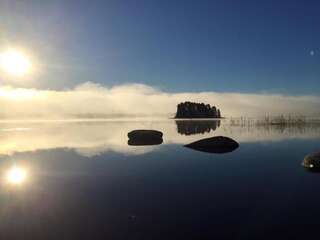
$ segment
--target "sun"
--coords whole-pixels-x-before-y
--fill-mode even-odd
[[[25,75],[30,72],[31,68],[31,62],[29,58],[22,52],[16,49],[9,49],[0,55],[0,64],[2,69],[9,74],[15,76],[21,76]]]
[[[25,169],[17,166],[13,166],[7,173],[6,178],[9,183],[14,184],[20,184],[24,182],[26,177],[27,173]]]

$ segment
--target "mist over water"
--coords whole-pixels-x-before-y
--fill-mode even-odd
[[[316,116],[320,115],[319,109],[320,99],[318,96],[295,96],[275,94],[257,94],[230,92],[223,93],[215,92],[201,92],[197,93],[187,92],[173,93],[160,90],[151,86],[140,84],[127,84],[110,87],[103,86],[92,82],[87,82],[72,89],[62,90],[48,90],[25,88],[18,88],[7,86],[0,87],[0,102],[1,106],[0,113],[1,118],[17,119],[22,118],[34,118],[51,119],[101,117],[103,118],[134,117],[173,117],[178,103],[186,101],[204,102],[218,107],[222,111],[222,115],[227,117],[246,116],[256,117],[258,116],[288,114],[297,115]]]
[[[139,155],[153,151],[157,151],[164,145],[174,144],[183,145],[206,137],[222,135],[233,138],[241,143],[256,142],[284,141],[291,139],[316,139],[320,134],[320,126],[291,126],[287,127],[283,126],[232,126],[228,120],[186,120],[156,119],[152,120],[148,119],[142,120],[114,119],[112,120],[93,120],[87,121],[83,120],[69,121],[14,121],[0,122],[0,155],[10,155],[21,152],[31,152],[39,150],[62,149],[70,149],[83,156],[91,157],[109,152],[115,152],[127,155]],[[128,140],[127,133],[135,129],[154,129],[162,131],[164,135],[162,146],[128,146]]]

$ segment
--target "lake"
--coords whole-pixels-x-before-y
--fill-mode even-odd
[[[320,173],[310,172],[303,168],[301,164],[305,155],[320,149],[320,128],[308,126],[299,127],[261,126],[232,126],[226,121],[194,121],[124,119],[101,121],[9,121],[0,123],[0,168],[1,178],[0,201],[0,239],[206,239],[302,239],[315,233],[320,222]],[[232,152],[224,154],[205,153],[187,148],[182,145],[204,138],[219,135],[228,136],[239,142],[240,147]],[[163,144],[148,146],[128,146],[127,132],[135,129],[157,129],[164,133]]]

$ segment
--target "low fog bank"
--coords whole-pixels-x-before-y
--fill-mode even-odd
[[[205,131],[201,133],[186,135],[179,131],[176,121],[167,119],[168,120],[142,121],[123,121],[89,122],[85,121],[81,122],[61,122],[55,121],[51,122],[33,123],[27,121],[18,123],[11,122],[5,123],[0,123],[0,157],[12,156],[18,153],[22,153],[57,149],[72,150],[82,156],[91,157],[103,154],[109,152],[120,153],[126,155],[140,155],[160,150],[162,146],[170,144],[177,144],[177,149],[184,145],[214,135],[218,136],[220,135],[229,137],[234,139],[241,144],[254,142],[265,143],[295,139],[317,139],[320,135],[320,127],[305,126],[284,128],[277,126],[267,127],[229,126],[227,120],[221,121],[221,126],[213,130]],[[162,145],[148,146],[128,146],[128,140],[127,133],[135,129],[147,129],[156,129],[162,131],[164,135]],[[189,123],[199,129],[200,121],[189,121]]]
[[[170,93],[162,91],[150,86],[141,84],[128,84],[111,87],[111,88],[90,82],[76,86],[75,88],[61,91],[18,88],[7,86],[0,87],[0,118],[4,119],[21,118],[93,118],[138,117],[173,117],[176,110],[176,106],[179,102],[186,101],[204,102],[216,106],[222,110],[222,115],[228,117],[237,117],[241,116],[254,117],[285,114],[312,116],[319,116],[320,112],[318,108],[320,101],[320,97],[314,96],[288,96],[276,94],[255,94],[233,93],[204,92],[194,93],[187,92],[177,93]]]

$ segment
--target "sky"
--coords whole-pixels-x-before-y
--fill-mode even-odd
[[[124,1],[120,0],[88,1],[57,0],[53,1],[30,0],[26,1],[8,0],[0,0],[0,50],[13,46],[24,50],[32,60],[35,69],[33,73],[18,79],[4,74],[0,74],[0,84],[17,88],[34,88],[43,91],[66,91],[81,86],[87,82],[104,87],[107,89],[140,84],[148,88],[154,88],[166,94],[179,94],[208,92],[225,94],[266,95],[272,99],[274,95],[289,97],[318,97],[320,90],[320,33],[319,28],[320,16],[319,11],[320,5],[319,1],[285,0],[243,0],[239,1],[233,0],[150,0]]]

